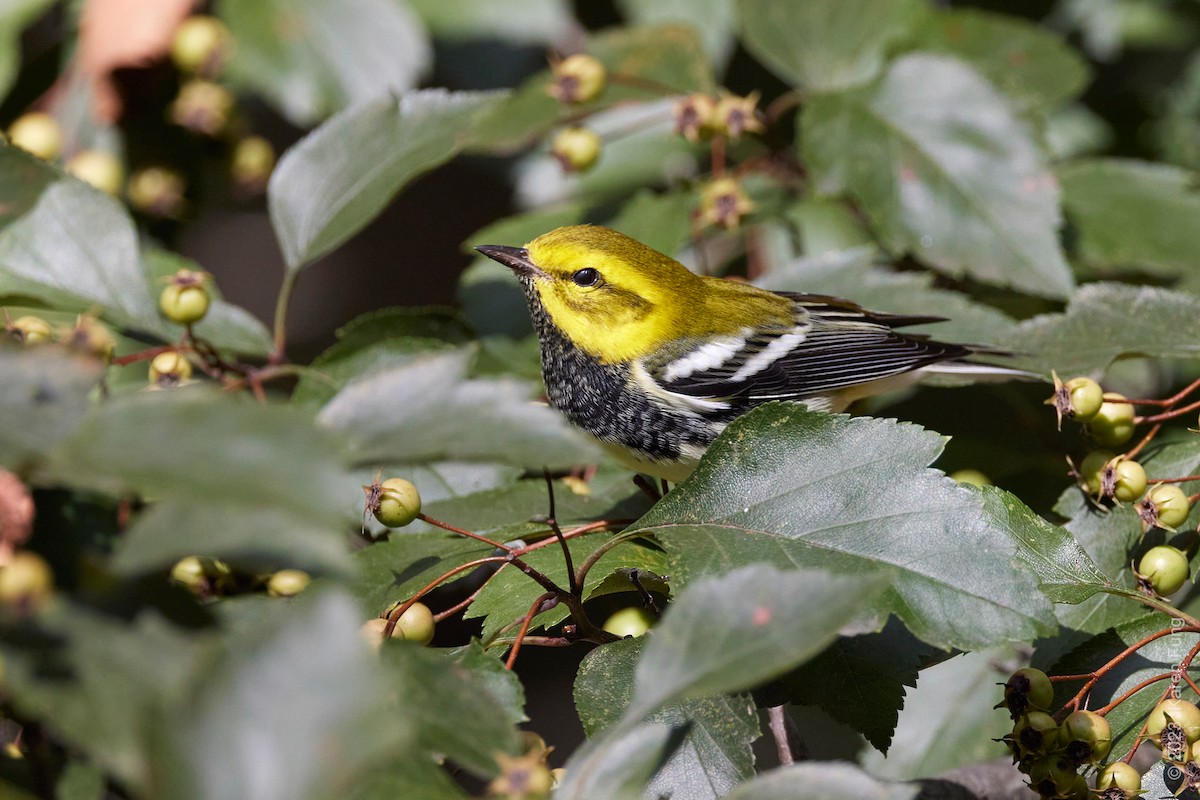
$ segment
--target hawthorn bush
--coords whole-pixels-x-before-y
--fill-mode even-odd
[[[1200,648],[1200,606],[1193,588],[1200,458],[1200,239],[1197,11],[1187,3],[1059,1],[1033,18],[923,0],[618,0],[611,24],[582,26],[564,0],[225,0],[185,23],[191,3],[163,3],[140,51],[102,26],[117,3],[28,0],[0,10],[0,93],[20,85],[20,33],[48,12],[64,32],[59,83],[33,107],[8,101],[0,177],[0,700],[4,796],[82,798],[449,798],[471,796],[602,798],[1019,796],[1025,782],[1043,796],[1106,797],[1194,795],[1200,776],[1194,659]],[[853,417],[769,404],[734,422],[681,485],[641,487],[541,403],[537,347],[517,284],[504,268],[479,256],[461,276],[459,308],[382,308],[345,323],[332,346],[306,364],[288,359],[289,303],[305,268],[355,235],[416,178],[459,156],[509,168],[519,210],[462,243],[518,245],[557,226],[587,221],[612,226],[700,269],[777,289],[841,295],[875,310],[949,317],[923,329],[943,339],[994,345],[1046,384],[929,387],[864,403]],[[149,163],[120,127],[111,70],[173,60],[181,89],[161,114],[205,146],[240,199],[264,198],[285,267],[270,330],[170,243],[200,202],[181,170]],[[572,709],[588,738],[580,747],[524,729],[527,693],[549,691],[521,668],[537,646],[577,652]],[[436,59],[443,75],[487,73],[487,48],[548,54],[547,67],[507,90],[422,88]],[[238,112],[251,100],[310,132],[278,157]],[[1111,64],[1140,66],[1115,85]]]

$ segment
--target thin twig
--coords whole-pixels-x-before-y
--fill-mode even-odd
[[[524,617],[521,627],[514,641],[505,665],[506,669],[512,670],[523,640],[527,634],[533,620],[538,614],[542,606],[546,601],[554,599],[554,593],[547,592],[539,596],[534,602]]]
[[[794,760],[788,736],[785,712],[785,707],[782,705],[768,707],[768,714],[769,728],[775,741],[778,757],[781,765],[792,765]]]

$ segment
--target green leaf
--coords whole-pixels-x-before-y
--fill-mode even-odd
[[[731,55],[735,44],[735,13],[734,0],[658,0],[652,3],[640,2],[636,0],[618,0],[617,4],[623,15],[635,25],[646,26],[669,23],[681,23],[689,25],[696,31],[711,59],[719,65],[724,64]]]
[[[1057,183],[1028,131],[998,92],[965,64],[945,57],[915,54],[894,60],[879,83],[854,91],[815,97],[801,112],[803,154],[822,193],[848,193],[860,201],[884,243],[895,254],[910,252],[952,276],[965,276],[1047,297],[1064,297],[1072,289],[1072,278],[1058,242],[1059,209]]]
[[[915,690],[909,690],[886,758],[876,751],[865,752],[861,763],[872,775],[897,780],[940,774],[953,768],[1008,755],[1006,748],[994,740],[1012,731],[1012,722],[1004,713],[993,708],[1002,695],[996,684],[1006,680],[1007,674],[1000,665],[1015,658],[1010,648],[959,655],[921,671]]]
[[[645,788],[670,756],[683,742],[685,730],[660,723],[647,723],[636,727],[616,729],[609,735],[588,741],[572,755],[566,766],[566,773],[554,792],[555,800],[642,800]]]
[[[1178,632],[1158,639],[1140,648],[1135,657],[1124,659],[1107,671],[1091,691],[1089,707],[1098,708],[1149,678],[1164,673],[1171,673],[1200,641],[1200,636],[1193,633]],[[1145,612],[1130,621],[1105,631],[1085,642],[1057,661],[1053,666],[1051,674],[1078,674],[1090,672],[1103,666],[1116,654],[1155,632],[1172,628],[1172,621],[1160,613]],[[1146,687],[1105,714],[1113,732],[1112,753],[1124,753],[1132,746],[1146,716],[1161,698],[1170,682],[1164,681]],[[1184,698],[1194,702],[1198,699],[1180,683]],[[1068,695],[1075,692],[1081,686],[1073,682],[1065,687]]]
[[[20,63],[20,35],[24,29],[53,4],[52,0],[11,0],[0,12],[0,100],[5,97],[17,76]]]
[[[88,396],[103,376],[104,370],[99,361],[50,346],[23,348],[0,345],[0,372],[4,377],[0,382],[0,466],[19,469],[27,460],[45,453],[71,434],[81,422],[89,407]]]
[[[1022,367],[1048,373],[1053,370],[1064,376],[1102,372],[1117,358],[1134,355],[1162,358],[1193,359],[1200,357],[1200,296],[1151,287],[1109,283],[1083,285],[1072,297],[1065,313],[1044,315],[1025,321],[1010,335],[999,339],[999,344],[1019,354],[1015,360]]]
[[[467,619],[485,617],[482,636],[485,641],[490,641],[506,626],[523,618],[536,598],[543,594],[544,588],[514,566],[508,566],[491,579],[465,613]],[[653,575],[664,575],[666,563],[660,552],[647,547],[622,544],[605,553],[594,565],[584,598],[589,599],[615,591],[635,591],[634,585],[626,579],[623,587],[619,579],[606,584],[596,582],[596,576],[606,576],[619,569],[637,568]],[[569,585],[561,546],[555,542],[522,556],[522,561],[551,579],[560,587],[565,588]],[[604,536],[591,535],[567,540],[576,569],[606,540]],[[567,618],[570,610],[560,604],[535,616],[530,631],[552,626]]]
[[[400,797],[406,800],[465,800],[469,797],[461,787],[441,766],[431,759],[407,758],[403,757],[381,769],[354,776],[354,780],[349,792],[330,793],[328,800],[395,800]]]
[[[689,240],[692,234],[690,213],[695,202],[694,194],[690,191],[675,191],[659,194],[644,189],[629,199],[621,208],[617,215],[605,224],[667,255],[676,255]]]
[[[173,796],[154,791],[157,780],[153,741],[162,735],[168,709],[178,708],[202,674],[212,643],[209,637],[184,634],[181,629],[148,609],[128,623],[83,607],[59,603],[16,637],[10,627],[0,644],[5,666],[5,684],[20,715],[52,725],[57,740],[87,753],[92,760],[140,796]]]
[[[391,697],[396,709],[402,713],[415,732],[418,744],[429,752],[439,752],[479,776],[490,777],[497,773],[496,752],[515,754],[520,751],[518,735],[506,709],[483,682],[467,669],[450,661],[441,654],[410,643],[390,642],[385,644],[381,654]]]
[[[245,309],[222,299],[216,287],[210,284],[209,290],[213,295],[213,300],[205,317],[194,325],[194,332],[197,337],[208,342],[218,349],[246,355],[264,357],[272,351],[273,343],[271,335],[262,322]],[[198,270],[203,268],[191,260],[170,252],[151,247],[145,247],[142,252],[143,263],[151,283],[152,291],[164,287],[166,282],[157,282],[159,277],[172,275],[180,269]],[[163,337],[175,340],[182,331],[181,327],[171,330],[174,326],[163,320],[158,330],[165,328],[173,335]]]
[[[469,644],[447,652],[448,656],[458,665],[470,672],[474,680],[486,688],[495,701],[503,708],[510,722],[517,724],[528,721],[528,717],[524,714],[525,698],[524,687],[520,679],[514,671],[506,668],[504,662],[495,654],[486,652],[478,639],[472,639]]]
[[[780,567],[815,567],[851,575],[882,571],[893,575],[891,589],[862,605],[882,617],[895,612],[918,637],[939,647],[981,647],[998,641],[1023,640],[1053,628],[1049,601],[1038,591],[1035,575],[1014,561],[1015,549],[1008,534],[983,513],[980,498],[926,466],[940,455],[944,439],[909,423],[813,413],[795,404],[772,404],[757,409],[734,421],[710,448],[691,477],[665,497],[629,531],[652,534],[669,553],[675,583],[756,561],[768,561]]]
[[[776,266],[755,283],[775,291],[802,291],[844,297],[872,310],[904,314],[924,314],[933,309],[947,321],[910,328],[915,332],[927,333],[942,341],[986,343],[995,341],[1015,328],[1016,322],[1000,311],[973,301],[963,294],[935,287],[933,274],[917,272],[893,272],[881,266],[879,256],[873,248],[860,247],[803,258],[794,258]]]
[[[193,501],[282,507],[289,514],[308,519],[310,524],[340,527],[355,507],[361,507],[361,495],[346,495],[347,486],[334,443],[314,427],[310,418],[282,407],[268,407],[196,387],[114,398],[93,410],[72,437],[54,452],[47,472],[67,485],[92,488],[116,494],[131,490],[163,500],[177,497]]]
[[[138,255],[136,232],[127,212],[116,200],[73,178],[64,178],[47,184],[26,213],[0,229],[0,295],[26,295],[54,306],[83,312],[100,307],[108,318],[119,324],[154,332],[164,327]],[[21,160],[33,158],[14,148],[0,148],[0,173],[21,173]],[[32,177],[34,181],[44,180],[43,176]],[[40,170],[50,170],[42,163]]]
[[[355,773],[368,759],[406,742],[412,734],[412,723],[393,698],[383,695],[381,675],[358,631],[360,612],[347,595],[331,592],[307,592],[291,603],[272,605],[252,627],[232,635],[226,657],[208,669],[206,677],[195,689],[195,705],[173,720],[172,746],[182,768],[155,777],[167,784],[154,796],[219,798],[223,797],[294,798],[310,796],[321,787],[332,788]]]
[[[749,51],[789,83],[818,92],[838,91],[872,80],[882,70],[889,49],[903,39],[926,12],[921,0],[846,0],[830,6],[816,3],[782,3],[769,0],[737,0],[742,39]]]
[[[369,312],[353,320],[337,332],[338,341],[315,359],[303,374],[292,396],[292,400],[296,405],[319,406],[327,402],[352,379],[392,366],[403,365],[419,354],[453,348],[470,340],[470,331],[456,314],[446,309],[421,309],[396,307]]]
[[[293,513],[288,507],[261,503],[249,504],[226,502],[212,496],[203,500],[175,497],[157,503],[141,515],[119,541],[110,567],[118,573],[133,574],[165,569],[186,556],[195,555],[218,558],[255,571],[271,571],[292,567],[318,573],[348,573],[350,565],[344,530],[314,521],[304,514]]]
[[[402,187],[419,175],[449,160],[460,150],[476,118],[499,98],[497,94],[428,90],[397,97],[385,97],[353,106],[326,122],[285,153],[271,177],[268,194],[270,217],[290,272],[297,271],[345,241],[375,217]]]
[[[1057,107],[1077,97],[1090,79],[1087,63],[1056,34],[1044,27],[1019,17],[990,13],[973,9],[955,9],[935,12],[918,29],[912,41],[913,49],[957,57],[968,63],[995,86],[1009,96],[1020,111],[1043,111]]]
[[[357,567],[353,590],[364,607],[375,613],[382,613],[393,603],[406,599],[435,578],[456,567],[492,554],[493,548],[470,539],[441,532],[411,533],[399,532],[388,539],[357,551],[353,556]]]
[[[825,800],[833,797],[866,800],[917,800],[921,790],[916,784],[892,784],[881,781],[852,764],[832,762],[809,762],[790,765],[769,771],[743,784],[728,795],[728,800]],[[973,797],[963,789],[961,796],[952,790],[935,795],[944,800],[967,800]]]
[[[348,384],[319,412],[319,423],[348,437],[359,462],[383,461],[422,462],[440,460],[484,461],[513,464],[534,469],[563,467],[596,460],[596,451],[553,410],[532,403],[533,389],[525,382],[507,378],[467,379],[468,354],[463,351],[422,356],[405,365],[387,369]]]
[[[722,576],[700,578],[689,583],[671,604],[640,659],[636,673],[636,690],[624,718],[636,721],[667,703],[706,695],[745,690],[775,676],[819,653],[844,625],[854,621],[886,584],[882,575],[835,576],[820,570],[780,570],[760,564],[737,568]]]
[[[229,71],[230,80],[268,98],[295,126],[306,127],[349,105],[414,88],[432,63],[432,52],[420,19],[403,3],[386,0],[220,0],[219,13],[230,29],[235,43]]]
[[[664,707],[648,717],[648,721],[687,729],[686,739],[657,773],[646,789],[645,795],[684,797],[694,800],[722,797],[738,784],[754,775],[754,758],[750,744],[761,735],[754,703],[747,696],[719,697],[694,698]],[[589,736],[595,736],[618,721],[632,699],[636,666],[646,638],[622,640],[593,650],[584,660],[575,679],[574,695],[581,722]]]
[[[573,21],[569,4],[564,0],[512,0],[500,5],[490,0],[459,0],[449,3],[438,0],[406,0],[407,4],[420,16],[435,38],[451,40],[499,40],[520,44],[551,45],[567,33]]]
[[[916,687],[919,667],[935,650],[916,639],[898,622],[891,619],[881,632],[839,638],[824,651],[780,680],[788,690],[790,702],[818,706],[832,717],[859,732],[879,751],[886,753],[892,741],[900,711],[906,704],[906,687]]]
[[[1017,556],[1038,575],[1041,590],[1054,602],[1076,604],[1111,586],[1112,582],[1099,568],[1076,539],[1064,528],[1053,525],[1034,513],[1014,495],[991,486],[981,488],[985,512],[991,519],[994,527],[1008,532],[1017,546]]]
[[[1162,275],[1173,276],[1194,272],[1200,265],[1200,234],[1192,223],[1200,213],[1200,195],[1196,190],[1196,176],[1194,172],[1167,165],[1118,159],[1076,160],[1062,166],[1058,172],[1062,185],[1064,210],[1077,238],[1076,249],[1084,263],[1096,269],[1142,268]]]

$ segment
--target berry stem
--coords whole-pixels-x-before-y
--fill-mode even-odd
[[[549,471],[543,468],[543,474],[547,489],[549,501],[549,512],[547,516],[546,523],[551,529],[561,546],[568,575],[569,591],[573,594],[577,594],[579,586],[576,577],[571,553],[562,531],[556,520],[556,508],[554,487]]]
[[[678,95],[686,94],[686,92],[675,88],[655,80],[639,76],[616,72],[610,72],[607,77],[610,83],[644,91],[649,93],[668,97]]]
[[[1059,714],[1065,717],[1064,713],[1080,709],[1082,703],[1101,678],[1128,657],[1150,643],[1166,636],[1179,633],[1200,633],[1200,626],[1194,625],[1165,628],[1142,638],[1119,653],[1099,668],[1091,673],[1090,677],[1074,696],[1064,705]],[[1190,659],[1185,660],[1190,664]]]
[[[1184,406],[1176,408],[1153,415],[1147,416],[1135,416],[1134,420],[1135,424],[1166,421],[1195,411],[1200,408],[1200,400]]]
[[[1134,459],[1153,439],[1161,429],[1162,425],[1158,423],[1130,450],[1123,455],[1127,459]]]
[[[1132,400],[1126,399],[1120,401],[1136,405],[1150,405],[1168,408],[1172,406],[1194,391],[1200,388],[1200,379],[1197,379],[1172,396],[1164,399],[1136,399]],[[1109,400],[1108,395],[1104,399]]]
[[[390,637],[398,620],[407,610],[424,596],[450,578],[462,572],[468,571],[487,564],[498,564],[502,567],[509,562],[505,556],[490,556],[474,560],[458,566],[447,571],[428,583],[412,596],[388,612],[387,619],[382,638],[386,639]]]
[[[150,360],[163,353],[179,350],[176,346],[170,345],[163,345],[156,347],[150,348],[132,353],[125,356],[115,357],[111,359],[112,366],[124,366],[145,360]]]
[[[1123,694],[1106,705],[1093,711],[1098,715],[1103,716],[1122,703],[1145,688],[1157,682],[1171,678],[1174,673],[1168,672],[1146,679],[1128,690]]]
[[[456,534],[470,538],[492,546],[511,554],[515,551],[504,544],[489,538],[435,519],[421,512],[416,518],[434,526],[438,527]]]
[[[527,634],[533,620],[538,614],[544,602],[554,598],[554,593],[548,592],[539,596],[534,602],[524,617],[519,631],[514,641],[504,667],[511,672],[523,641]]]

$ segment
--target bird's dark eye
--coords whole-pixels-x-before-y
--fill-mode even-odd
[[[572,273],[571,280],[576,284],[583,287],[588,287],[596,285],[600,279],[600,274],[595,268],[585,268]]]

